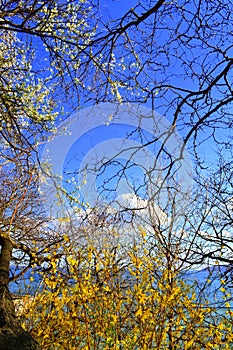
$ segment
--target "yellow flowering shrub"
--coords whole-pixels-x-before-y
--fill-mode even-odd
[[[227,311],[224,317],[216,318],[214,309],[206,302],[198,302],[194,290],[180,278],[178,272],[164,263],[166,258],[149,256],[148,252],[140,247],[132,247],[127,257],[120,262],[115,250],[105,246],[100,252],[97,248],[89,246],[85,249],[73,249],[71,244],[67,251],[67,257],[63,262],[56,260],[51,263],[51,268],[43,277],[43,288],[34,297],[29,308],[23,313],[22,321],[25,329],[29,330],[39,342],[44,350],[63,349],[103,350],[112,349],[180,349],[232,349],[233,345],[232,326],[232,315],[230,309],[230,303],[226,304]]]

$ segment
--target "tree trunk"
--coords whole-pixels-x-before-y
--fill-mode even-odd
[[[0,237],[1,252],[0,253],[0,350],[39,350],[40,348],[38,344],[32,337],[29,333],[25,332],[20,325],[20,323],[16,316],[15,311],[14,305],[8,288],[9,280],[10,263],[11,259],[13,246],[10,240],[6,237]]]

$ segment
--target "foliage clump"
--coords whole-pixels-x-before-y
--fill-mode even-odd
[[[162,349],[231,349],[233,344],[232,327],[232,316],[229,312],[230,304],[226,313],[221,317],[217,317],[216,309],[205,300],[200,301],[193,288],[190,284],[186,283],[174,267],[169,267],[164,256],[152,256],[147,252],[145,240],[142,244],[132,246],[124,260],[119,261],[117,250],[106,246],[101,250],[92,246],[74,249],[73,245],[68,243],[66,250],[67,258],[62,261],[54,260],[49,271],[43,277],[43,290],[34,296],[28,308],[22,314],[23,325],[39,342],[43,349]]]

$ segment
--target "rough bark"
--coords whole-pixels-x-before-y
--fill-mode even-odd
[[[40,348],[37,342],[33,339],[31,335],[23,330],[18,319],[17,318],[15,312],[15,308],[8,288],[9,280],[9,274],[10,264],[12,253],[12,244],[10,240],[6,237],[0,237],[1,252],[0,255],[0,350],[39,350]]]

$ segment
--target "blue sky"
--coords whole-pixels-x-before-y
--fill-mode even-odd
[[[102,126],[98,126],[83,134],[75,140],[66,154],[62,154],[63,168],[63,174],[66,180],[71,176],[77,177],[78,170],[83,160],[90,151],[97,149],[97,146],[102,143],[108,148],[106,141],[119,138],[133,140],[144,143],[147,137],[150,141],[153,136],[144,130],[143,139],[140,141],[138,133],[133,133],[131,137],[127,136],[134,128],[121,124],[110,125],[109,127]],[[110,1],[105,0],[100,2],[100,9],[103,21],[107,19],[113,20],[118,18],[128,10],[135,5],[136,1],[130,1],[126,2],[122,0]],[[195,91],[198,88],[197,81],[187,80],[184,75],[181,79],[176,76],[184,73],[183,67],[178,62],[174,62],[174,67],[169,67],[169,74],[174,74],[174,82],[180,87],[188,88]],[[208,140],[201,144],[198,148],[199,155],[204,159],[207,164],[213,166],[217,159],[217,149],[216,144],[212,141]],[[144,180],[143,174],[140,168],[130,163],[130,167],[129,171],[126,175],[130,176],[132,180],[132,184],[136,187]],[[121,167],[117,167],[115,163],[106,169],[97,181],[97,187],[104,183],[104,181],[115,174]],[[170,109],[168,114],[162,106],[158,107],[155,111],[172,123],[174,110]],[[159,142],[155,142],[152,146],[147,146],[148,151],[155,155],[160,146]],[[199,142],[207,138],[210,132],[204,128],[198,135]],[[187,133],[187,128],[183,128],[181,123],[178,127],[178,134],[183,138]],[[225,134],[229,134],[229,130],[218,130],[216,134],[225,139]],[[57,161],[58,161],[64,145],[61,143],[57,151]],[[159,37],[160,44],[166,40],[166,36]],[[169,25],[173,26],[173,18],[168,19]],[[201,60],[201,54],[198,47],[195,54],[200,56]],[[143,197],[145,195],[143,185],[140,192]],[[158,94],[158,98],[155,105],[160,105],[160,98]],[[125,160],[119,157],[118,161],[125,164]],[[113,180],[109,182],[115,187],[116,181]],[[146,106],[151,107],[151,102],[149,99]],[[188,149],[192,146],[191,142],[187,144]],[[137,9],[138,13],[143,12],[143,9]],[[191,160],[194,160],[191,153],[190,152]],[[68,108],[65,104],[64,106],[65,110]],[[81,123],[79,128],[83,129]],[[88,106],[83,105],[83,109]],[[85,124],[85,119],[81,122]],[[59,117],[64,118],[60,114]],[[177,72],[177,67],[180,69]],[[226,158],[228,156],[226,151]]]
[[[170,163],[170,154],[175,159],[179,156],[181,139],[174,133],[170,134],[170,125],[166,118],[156,115],[152,118],[151,110],[142,106],[133,105],[104,104],[88,108],[78,112],[65,122],[66,130],[59,131],[52,141],[46,145],[44,161],[48,160],[53,166],[53,173],[63,176],[63,185],[74,195],[81,195],[80,201],[84,200],[90,205],[94,205],[95,201],[101,196],[101,200],[106,199],[110,201],[126,193],[133,193],[143,199],[149,199],[153,193],[157,191],[161,182],[166,176],[168,170],[166,166]],[[191,161],[186,151],[184,161],[178,162],[171,174],[187,190],[192,186]],[[156,155],[165,141],[165,149],[156,161]],[[110,115],[114,116],[112,120],[107,120]],[[140,120],[141,128],[137,127]],[[52,202],[51,196],[47,201]],[[81,185],[81,189],[76,186]],[[45,193],[50,192],[45,189]],[[166,186],[166,181],[163,186]]]

